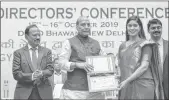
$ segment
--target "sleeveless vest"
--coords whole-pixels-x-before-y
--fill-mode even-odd
[[[98,56],[100,52],[101,49],[100,48],[99,42],[89,37],[87,41],[83,42],[81,38],[78,35],[74,37],[69,39],[69,42],[71,46],[71,53],[70,60],[68,61],[73,62],[85,62],[86,60],[85,56]],[[70,72],[67,72],[67,79],[63,87],[63,89],[75,90],[82,91],[88,91],[87,72],[83,69],[75,68],[74,71]]]

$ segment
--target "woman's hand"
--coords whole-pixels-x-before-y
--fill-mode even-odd
[[[122,89],[129,84],[129,81],[127,80],[125,80],[119,84],[119,89],[121,90]]]

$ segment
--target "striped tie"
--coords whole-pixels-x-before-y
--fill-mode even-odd
[[[158,48],[158,55],[159,65],[160,77],[163,81],[163,66],[161,60],[160,49],[159,48],[160,44],[158,43],[157,42]]]

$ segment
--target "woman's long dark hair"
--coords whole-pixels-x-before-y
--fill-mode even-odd
[[[128,18],[126,24],[126,41],[130,40],[129,39],[128,31],[127,28],[127,24],[132,20],[133,20],[137,22],[140,28],[140,32],[138,34],[141,39],[146,39],[145,34],[142,23],[139,17],[137,16],[132,16]]]

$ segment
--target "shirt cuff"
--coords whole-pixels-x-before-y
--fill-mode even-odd
[[[33,72],[32,74],[32,81],[34,81],[33,75],[35,74]]]
[[[44,73],[41,69],[42,78],[44,75]]]

